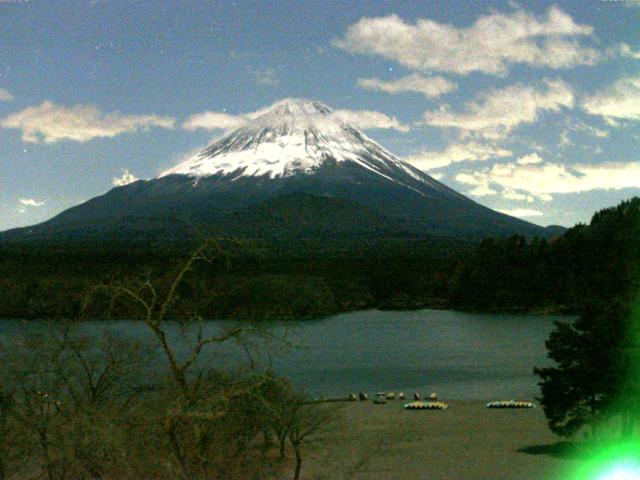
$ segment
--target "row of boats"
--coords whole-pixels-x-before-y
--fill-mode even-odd
[[[428,398],[423,400],[418,392],[413,395],[414,401],[404,405],[404,408],[410,410],[444,410],[448,408],[448,404],[439,401],[436,392],[430,394]],[[495,409],[526,409],[535,408],[535,403],[528,401],[503,400],[499,400],[486,403],[486,408]],[[373,404],[384,404],[389,400],[394,400],[397,396],[392,392],[386,393],[382,392],[378,392],[373,399]],[[366,394],[360,393],[359,400],[367,400]],[[403,392],[398,394],[398,399],[403,400],[406,398]]]
[[[438,401],[414,401],[404,405],[404,408],[410,410],[444,410],[448,408],[448,404]]]
[[[535,408],[535,404],[533,402],[508,400],[509,401],[493,401],[486,404],[486,407],[492,409],[526,409]],[[447,403],[436,401],[415,401],[404,405],[404,409],[415,410],[443,410],[448,408]]]
[[[379,392],[374,395],[373,403],[378,404],[383,404],[387,402],[387,400],[393,400],[396,398],[396,394],[393,392],[384,393],[386,392]],[[432,402],[436,402],[438,399],[437,394],[434,392],[428,396],[428,401]],[[414,401],[421,401],[422,397],[420,393],[416,392],[413,395]],[[367,400],[367,395],[363,393],[359,393],[359,400]],[[401,391],[398,395],[398,400],[405,400],[405,394]]]
[[[448,404],[438,400],[438,395],[434,392],[427,397],[423,399],[420,393],[416,392],[413,395],[413,401],[408,403],[404,404],[404,408],[410,410],[444,410],[448,408]],[[504,400],[498,400],[487,403],[485,406],[490,409],[528,409],[536,407],[535,403],[528,401]],[[379,392],[374,395],[373,400],[373,404],[384,404],[395,399],[404,400],[406,397],[404,392],[397,393],[397,397],[395,392]],[[347,397],[323,398],[313,402],[355,401],[366,401],[369,399],[366,393],[360,392],[357,396],[354,392]]]
[[[519,401],[510,400],[506,401],[493,401],[486,404],[486,408],[495,408],[499,409],[508,408],[533,408],[536,406],[533,402],[525,401]]]

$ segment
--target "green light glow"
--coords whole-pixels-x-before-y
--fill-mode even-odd
[[[633,464],[624,463],[619,465],[614,466],[597,477],[598,480],[640,480],[640,467],[637,463]]]
[[[640,443],[637,439],[633,441],[609,443],[605,445],[600,445],[596,448],[593,446],[583,449],[582,455],[588,459],[578,470],[573,472],[565,477],[572,480],[640,480]]]
[[[618,384],[616,380],[617,395],[607,406],[607,411],[597,420],[593,434],[589,439],[574,444],[577,450],[573,452],[579,463],[565,466],[564,471],[559,471],[559,480],[640,480],[640,256],[637,241],[629,252],[628,264],[629,268],[629,289],[623,298],[624,303],[629,309],[624,333],[617,345],[617,356],[611,358],[620,360],[619,371],[624,374],[624,379]],[[636,223],[634,228],[637,233],[640,226]],[[637,216],[631,220],[637,222]]]

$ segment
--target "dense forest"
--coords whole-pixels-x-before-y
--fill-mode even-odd
[[[554,361],[553,365],[533,370],[541,377],[541,402],[551,431],[565,437],[574,437],[578,434],[586,434],[592,441],[621,436],[625,443],[634,438],[640,426],[640,379],[638,367],[640,356],[640,213],[640,202],[636,199],[595,215],[590,226],[573,232],[568,244],[580,247],[564,251],[568,255],[578,251],[581,255],[571,260],[582,276],[575,278],[576,287],[582,289],[582,300],[578,315],[570,320],[557,322],[546,343],[549,358]],[[640,451],[636,440],[630,446],[635,455]],[[620,452],[621,446],[614,441],[614,448]],[[602,445],[595,443],[596,449],[602,449]]]
[[[203,317],[266,318],[288,318],[311,317],[365,308],[398,309],[421,308],[452,308],[476,311],[577,312],[591,292],[620,291],[615,280],[628,263],[623,253],[629,242],[638,238],[628,221],[628,213],[640,211],[640,198],[636,198],[596,213],[589,225],[577,225],[551,240],[518,236],[483,240],[480,244],[470,239],[454,240],[443,238],[380,241],[352,240],[348,242],[311,240],[284,242],[220,240],[214,260],[199,266],[181,286],[180,301]],[[196,246],[104,244],[42,244],[6,243],[0,246],[0,316],[13,318],[72,317],[78,314],[88,292],[95,286],[119,284],[134,286],[150,281],[161,290],[166,287]],[[135,316],[136,312],[123,307],[114,309],[114,315],[125,317]],[[182,307],[176,305],[173,314],[179,316]]]
[[[605,209],[595,213],[589,225],[579,224],[565,232],[563,236],[547,241],[535,239],[530,241],[517,237],[499,240],[488,240],[483,242],[464,263],[451,295],[451,304],[459,308],[475,310],[520,308],[533,309],[553,309],[579,313],[590,298],[608,298],[629,289],[629,270],[638,264],[631,256],[637,253],[638,226],[640,222],[640,198],[636,197],[615,207]]]

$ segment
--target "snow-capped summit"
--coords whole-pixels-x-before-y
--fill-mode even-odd
[[[289,115],[299,117],[318,115],[318,114],[326,116],[330,115],[334,110],[322,102],[289,97],[278,101],[270,106],[260,110],[251,115],[252,118],[267,117],[271,115],[284,116]]]
[[[300,174],[313,174],[327,162],[351,162],[388,180],[415,190],[413,183],[417,180],[433,187],[436,183],[428,176],[392,154],[353,126],[345,122],[339,112],[320,102],[300,99],[286,98],[246,118],[246,125],[222,138],[177,166],[162,173],[160,177],[177,174],[194,177],[229,176],[234,178],[266,176],[270,178],[282,178]]]

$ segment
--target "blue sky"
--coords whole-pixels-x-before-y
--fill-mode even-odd
[[[0,230],[40,222],[63,210],[135,178],[152,178],[233,126],[237,116],[263,108],[286,96],[315,99],[349,112],[355,123],[388,149],[480,203],[538,223],[570,225],[588,220],[594,211],[640,193],[640,1],[494,1],[362,2],[250,1],[0,0]]]

